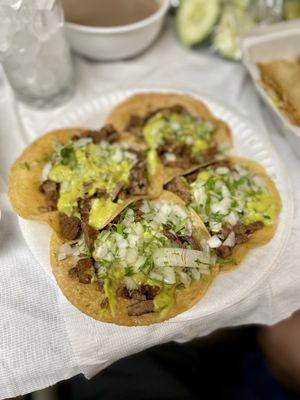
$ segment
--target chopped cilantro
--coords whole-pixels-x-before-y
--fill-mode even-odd
[[[25,162],[21,162],[19,165],[20,168],[30,170],[30,166],[28,162],[26,160]]]
[[[67,147],[62,148],[60,152],[61,157],[62,159],[61,164],[64,165],[70,165],[75,163],[76,161],[75,151],[74,151],[73,147],[69,146],[65,146]]]
[[[122,224],[115,224],[115,227],[118,234],[123,235],[125,226]]]
[[[124,275],[127,277],[132,276],[134,273],[133,269],[131,268],[133,267],[128,266],[130,267],[125,267],[124,271]]]

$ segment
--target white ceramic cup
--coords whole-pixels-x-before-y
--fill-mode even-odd
[[[114,27],[93,27],[67,22],[65,24],[66,35],[71,47],[76,53],[95,60],[113,60],[129,58],[138,54],[148,47],[158,35],[160,31],[170,4],[170,0],[157,0],[159,4],[158,10],[147,18],[132,24]]]

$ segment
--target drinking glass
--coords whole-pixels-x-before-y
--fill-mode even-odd
[[[30,105],[38,107],[50,107],[60,104],[71,96],[74,90],[74,77],[69,46],[64,35],[64,17],[61,3],[57,0],[1,0],[0,9],[0,60],[8,80],[20,100]]]

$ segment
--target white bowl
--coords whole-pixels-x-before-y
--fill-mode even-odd
[[[114,60],[132,57],[140,53],[150,45],[158,35],[160,31],[166,14],[170,4],[170,0],[158,0],[159,6],[157,11],[147,18],[132,24],[114,27],[93,27],[67,22],[65,26],[66,35],[72,49],[77,53],[94,60]]]

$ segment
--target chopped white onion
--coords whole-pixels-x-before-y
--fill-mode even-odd
[[[223,198],[230,197],[230,192],[228,188],[225,184],[222,184],[221,191],[222,189],[222,196]]]
[[[57,260],[60,261],[61,261],[67,258],[68,256],[64,253],[58,253]]]
[[[172,129],[177,130],[179,130],[181,126],[180,127],[180,123],[176,121],[172,121],[171,124]]]
[[[112,261],[114,259],[114,255],[110,252],[108,253],[103,257],[102,256],[103,260],[108,261]]]
[[[58,261],[61,261],[65,259],[70,256],[79,256],[80,250],[78,246],[71,247],[69,243],[64,243],[60,246],[59,251],[57,257]]]
[[[185,142],[187,142],[185,143],[190,145],[193,144],[193,137],[191,136],[186,136]]]
[[[119,256],[121,259],[125,259],[127,251],[126,248],[121,248],[123,249],[119,249]]]
[[[196,202],[201,205],[205,204],[207,196],[205,190],[206,189],[202,186],[198,188],[194,191],[194,195],[193,193]]]
[[[150,212],[150,208],[149,201],[145,200],[144,202],[143,200],[142,207],[141,205],[140,210],[144,213],[148,213]]]
[[[46,181],[48,178],[50,172],[52,168],[52,164],[53,163],[49,162],[47,163],[46,163],[43,169],[42,174],[42,181]]]
[[[136,222],[138,223],[135,223],[133,227],[132,227],[135,232],[137,236],[139,236],[143,235],[143,227],[141,223],[140,222]]]
[[[218,232],[220,231],[222,227],[222,223],[221,222],[211,221],[210,220],[209,227],[212,232]]]
[[[124,282],[126,287],[128,291],[132,291],[136,289],[137,289],[137,285],[133,279],[129,277],[124,277]]]
[[[92,143],[92,138],[81,138],[73,142],[73,146],[76,151],[79,147],[85,146],[90,143]]]
[[[123,156],[122,152],[120,148],[116,148],[114,153],[111,157],[112,161],[117,162],[115,163],[120,163],[122,160]]]
[[[235,235],[234,231],[231,231],[226,239],[223,243],[224,246],[233,247],[235,244]]]
[[[228,173],[229,171],[230,170],[226,167],[219,167],[217,168],[216,168],[215,172],[218,174],[223,175]]]
[[[254,175],[253,178],[254,183],[258,186],[261,187],[265,187],[266,185],[266,181],[264,177],[260,175]]]
[[[246,169],[242,166],[238,164],[235,164],[234,168],[235,168],[236,171],[237,169],[238,175],[242,176],[246,176],[248,174],[248,170]]]
[[[163,268],[163,277],[164,282],[168,284],[172,284],[176,283],[176,277],[174,268],[170,267],[167,267]]]
[[[152,271],[151,271],[149,275],[150,277],[151,278],[155,280],[162,281],[163,281],[163,276],[160,274],[156,272]]]
[[[122,240],[120,240],[117,242],[118,246],[120,249],[125,248],[129,247],[128,246],[128,243],[126,239],[122,238]]]
[[[210,254],[210,248],[206,239],[201,239],[200,242],[202,250],[204,253],[205,254]]]
[[[171,153],[165,153],[164,156],[167,161],[176,161],[176,157],[175,154]]]
[[[217,248],[221,246],[222,244],[222,242],[217,235],[215,235],[211,237],[207,242],[211,249],[212,248]]]
[[[184,285],[185,287],[189,287],[191,282],[191,278],[188,274],[184,272],[180,269],[178,268],[176,272],[177,272],[178,275],[180,280]]]
[[[127,238],[127,240],[129,244],[130,247],[135,247],[137,244],[139,239],[139,235],[129,234]]]
[[[125,152],[124,154],[126,158],[131,159],[133,163],[134,166],[137,162],[137,158],[136,154],[129,152]]]
[[[160,248],[153,253],[153,258],[154,264],[158,267],[164,267],[168,266],[175,267],[203,268],[210,268],[205,264],[209,264],[209,256],[202,251],[186,249],[178,248],[177,249],[171,248]]]
[[[136,260],[137,262],[138,254],[138,249],[134,248],[128,248],[126,254],[126,262],[130,265],[135,264]]]
[[[106,231],[102,231],[104,232],[100,234],[101,236],[101,240],[104,242],[107,240],[111,233],[112,232]]]
[[[233,211],[232,211],[223,219],[231,225],[233,226],[236,225],[239,219],[237,213]]]
[[[211,209],[213,213],[219,213],[223,215],[225,215],[228,211],[231,205],[231,199],[229,198],[224,198],[224,199],[217,203],[212,204]]]
[[[177,205],[170,205],[171,211],[180,218],[187,218],[187,214],[185,210],[180,206],[176,204]]]
[[[136,269],[137,267],[138,269],[142,266],[143,266],[146,260],[146,257],[142,256],[138,256],[138,257],[134,265]]]

